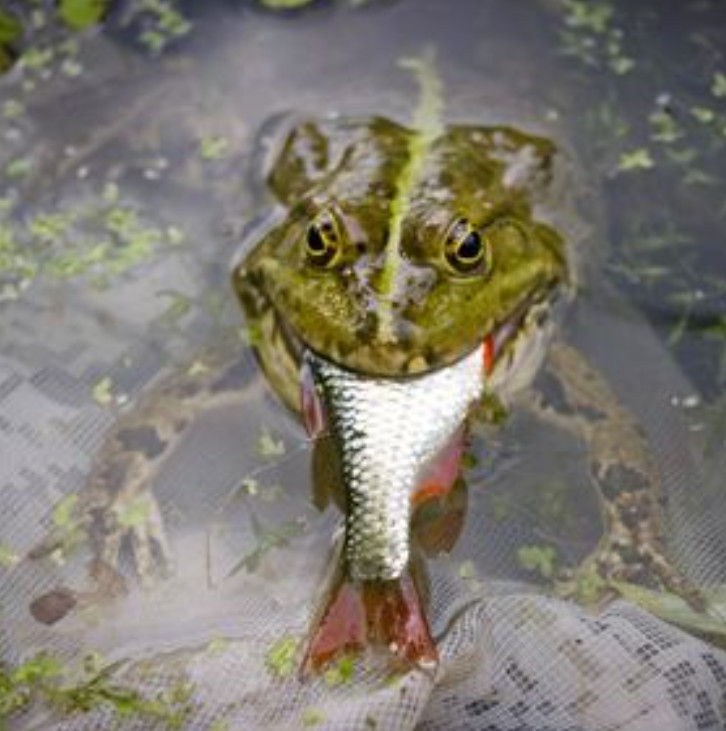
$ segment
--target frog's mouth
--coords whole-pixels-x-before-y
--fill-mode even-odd
[[[560,290],[553,289],[544,296],[528,298],[519,308],[506,319],[495,327],[485,339],[485,363],[489,388],[498,392],[502,390],[515,390],[531,381],[546,351],[546,346],[552,335],[554,327],[552,314],[555,310]]]
[[[538,366],[551,332],[551,314],[558,296],[559,288],[553,287],[527,297],[505,318],[483,333],[474,346],[463,349],[456,357],[443,362],[431,361],[421,352],[402,352],[400,375],[382,375],[364,367],[351,367],[348,360],[333,349],[329,353],[309,342],[296,331],[289,319],[283,316],[268,298],[263,315],[259,316],[260,330],[257,346],[258,354],[271,385],[291,409],[300,410],[299,391],[302,365],[307,350],[342,367],[363,375],[385,378],[412,378],[451,365],[483,345],[484,365],[488,383],[497,390],[516,386],[529,380]]]
[[[280,356],[289,359],[291,367],[298,368],[307,349],[345,369],[365,375],[386,378],[404,378],[420,375],[452,365],[465,357],[481,344],[485,342],[492,368],[511,364],[521,343],[542,328],[549,319],[550,314],[559,295],[557,286],[528,295],[505,317],[466,343],[454,352],[438,352],[429,346],[416,347],[416,342],[406,343],[401,347],[362,342],[357,347],[345,349],[330,341],[324,343],[316,342],[316,338],[309,339],[299,333],[289,318],[285,317],[271,301],[267,301],[270,323],[266,329],[281,352]]]

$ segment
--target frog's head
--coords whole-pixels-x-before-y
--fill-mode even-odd
[[[563,241],[554,230],[534,218],[538,190],[546,186],[555,149],[551,142],[506,128],[447,127],[429,147],[404,200],[399,193],[402,179],[407,177],[413,132],[388,120],[375,118],[363,121],[342,120],[300,124],[291,131],[268,177],[270,188],[287,210],[286,218],[258,243],[234,272],[235,287],[250,320],[262,329],[258,353],[270,378],[289,403],[295,403],[286,383],[294,383],[302,350],[306,347],[349,369],[382,376],[398,376],[422,372],[453,363],[487,339],[498,357],[529,326],[534,312],[540,314],[567,274]]]

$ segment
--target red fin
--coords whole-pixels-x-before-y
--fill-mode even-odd
[[[412,497],[412,503],[414,508],[433,498],[444,496],[449,493],[459,474],[465,441],[464,436],[464,427],[460,427],[448,443],[431,463],[420,481],[418,486]]]
[[[364,586],[364,599],[369,639],[375,644],[386,646],[391,653],[401,660],[414,665],[422,666],[434,663],[438,660],[438,654],[420,598],[418,590],[409,572],[396,581],[368,583]]]
[[[327,663],[349,653],[362,651],[367,645],[385,648],[397,658],[409,664],[422,666],[437,662],[438,655],[421,602],[419,592],[409,572],[399,580],[382,582],[355,582],[345,579],[336,584],[322,617],[315,628],[302,667],[303,674],[322,669]]]
[[[496,341],[494,335],[488,335],[485,339],[483,345],[483,357],[485,374],[490,375],[494,368],[496,356]]]
[[[323,405],[315,384],[311,368],[308,364],[304,364],[301,371],[300,392],[301,411],[304,423],[309,436],[313,439],[317,438],[325,429],[325,414]]]
[[[365,609],[360,587],[345,579],[337,579],[327,605],[313,632],[302,667],[303,674],[320,669],[329,662],[347,653],[361,651],[365,645],[366,635]]]
[[[465,521],[468,499],[468,492],[466,484],[463,480],[457,480],[451,491],[443,497],[437,500],[432,500],[421,506],[414,517],[412,524],[412,531],[418,544],[429,557],[451,552],[463,529]]]

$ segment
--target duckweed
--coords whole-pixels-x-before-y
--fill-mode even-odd
[[[58,7],[58,12],[60,17],[69,29],[76,31],[84,30],[97,24],[104,16],[108,9],[108,0],[60,0]]]
[[[653,168],[655,163],[648,149],[644,148],[640,148],[622,153],[618,162],[617,169],[620,172],[626,172],[638,170],[647,170]]]
[[[325,671],[323,677],[325,683],[329,688],[351,683],[355,675],[355,657],[348,655],[341,658]]]
[[[286,451],[286,447],[284,441],[280,438],[275,438],[268,428],[263,427],[259,436],[257,444],[257,451],[259,455],[265,458],[274,458],[284,455]]]
[[[289,677],[295,669],[296,665],[295,660],[299,642],[294,636],[286,635],[275,642],[269,649],[265,656],[265,662],[267,668],[271,675],[281,678]]]
[[[138,691],[115,680],[113,675],[123,663],[105,664],[99,654],[90,654],[77,666],[68,665],[50,653],[41,652],[14,667],[0,663],[0,729],[9,720],[36,703],[41,703],[50,710],[66,715],[88,713],[104,706],[111,707],[119,719],[134,717],[144,718],[151,722],[164,722],[168,728],[182,728],[190,712],[193,686],[187,682],[177,683],[153,697],[147,697]]]
[[[520,547],[517,551],[517,558],[520,564],[524,569],[538,574],[546,579],[550,579],[554,577],[557,566],[557,552],[552,546],[526,545]]]

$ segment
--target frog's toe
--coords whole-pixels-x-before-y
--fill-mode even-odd
[[[653,588],[661,588],[682,598],[696,611],[704,611],[705,601],[701,592],[695,584],[677,567],[668,559],[658,541],[638,541],[637,545],[625,544],[614,541],[595,556],[598,572],[610,586],[615,582],[627,582]]]
[[[149,588],[153,585],[154,569],[152,551],[152,543],[147,526],[137,526],[129,530],[129,535],[133,554],[133,558],[137,575],[140,583],[143,588]]]
[[[166,576],[173,572],[173,555],[170,548],[159,505],[154,496],[146,496],[145,519],[129,527],[128,533],[130,538],[136,572],[142,586],[149,587],[157,575]]]
[[[118,506],[96,511],[93,517],[90,534],[91,546],[95,561],[118,573],[120,569],[122,548],[126,547],[130,549],[133,570],[142,586],[148,587],[152,585],[157,574],[166,575],[172,570],[172,557],[158,504],[152,496],[144,495],[122,511]]]
[[[150,588],[154,584],[156,577],[166,577],[173,572],[173,559],[163,530],[159,531],[153,526],[148,523],[141,526],[134,526],[129,532],[135,570],[140,584],[145,588]]]
[[[642,546],[637,550],[631,546],[625,546],[613,541],[602,547],[561,583],[561,593],[587,604],[600,604],[611,600],[619,596],[618,583],[634,584],[652,588],[661,588],[682,598],[696,611],[704,611],[705,602],[702,592],[656,548]]]
[[[701,590],[661,552],[652,548],[648,548],[643,553],[643,559],[647,564],[652,572],[658,579],[661,585],[668,591],[680,597],[689,604],[694,611],[703,613],[706,609],[706,600]]]

